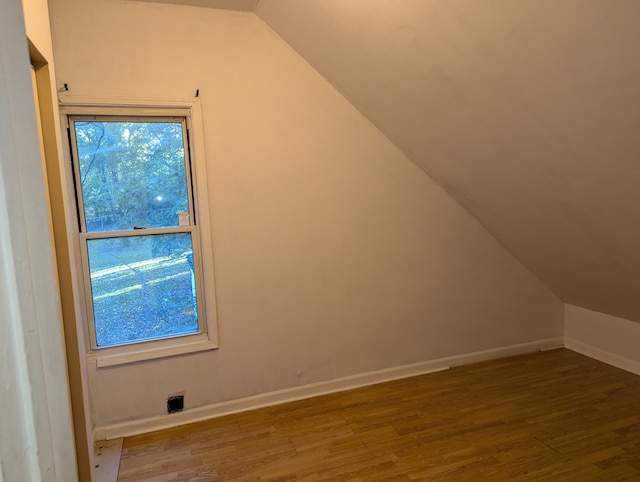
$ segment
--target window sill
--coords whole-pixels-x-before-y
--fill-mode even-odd
[[[94,362],[97,369],[102,368],[128,364],[157,359],[181,355],[214,350],[218,348],[216,344],[203,334],[189,337],[152,342],[109,348],[102,350],[97,350],[87,356],[90,364]]]

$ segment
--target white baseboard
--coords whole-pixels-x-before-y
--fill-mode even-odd
[[[238,399],[231,400],[187,410],[177,413],[152,417],[96,427],[94,440],[105,440],[141,434],[250,410],[352,389],[398,379],[421,375],[445,370],[451,367],[527,353],[564,345],[563,337],[558,337],[449,357],[364,373],[327,381],[319,382]]]
[[[565,347],[589,357],[616,367],[640,376],[640,362],[633,360],[579,341],[577,340],[565,337]]]

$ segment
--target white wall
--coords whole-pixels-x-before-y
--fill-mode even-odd
[[[640,375],[640,323],[602,313],[597,312],[576,306],[566,304],[565,309],[565,347],[612,365]]]
[[[563,335],[562,303],[291,49],[253,14],[117,0],[52,0],[53,32],[59,84],[68,83],[71,95],[184,98],[200,90],[204,118],[218,306],[220,347],[218,351],[90,371],[93,415],[98,427],[163,415],[167,395],[184,390],[187,409],[361,373],[441,358],[529,343],[543,343]]]
[[[22,0],[24,12],[26,34],[31,43],[31,54],[34,65],[38,94],[41,131],[46,160],[43,166],[44,179],[48,184],[45,194],[49,202],[49,216],[53,224],[54,251],[53,258],[56,264],[57,290],[61,286],[65,287],[58,298],[58,309],[63,314],[68,377],[70,381],[76,451],[80,480],[89,480],[92,463],[93,447],[93,428],[85,415],[85,410],[89,405],[87,374],[84,359],[85,348],[81,338],[78,343],[76,319],[74,313],[74,304],[78,302],[73,295],[68,259],[67,228],[65,221],[65,206],[63,193],[67,188],[61,185],[60,162],[62,158],[60,121],[55,80],[55,69],[47,0]]]
[[[29,39],[38,49],[41,54],[51,63],[53,56],[52,44],[49,20],[49,14],[48,5],[46,0],[22,0],[24,15],[25,29]]]
[[[75,481],[77,477],[65,363],[61,321],[59,315],[56,282],[39,145],[27,40],[21,2],[17,0],[1,0],[0,5],[0,142],[0,345],[3,360],[0,364],[0,402],[2,409],[0,416],[0,454],[2,478],[11,481]]]
[[[636,95],[640,77],[640,1],[577,0],[259,0],[255,11],[282,37],[445,189],[566,302],[640,321],[640,299],[636,287],[640,272],[639,230],[640,178],[637,161],[640,150],[640,96]]]

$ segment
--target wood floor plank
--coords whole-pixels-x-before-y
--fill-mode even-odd
[[[469,365],[440,372],[251,411],[163,431],[124,439],[119,482],[247,481],[254,480],[286,481],[479,480],[503,481],[571,480],[580,481],[640,480],[640,377],[563,349]]]

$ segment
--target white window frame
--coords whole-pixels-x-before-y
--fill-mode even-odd
[[[199,313],[199,332],[195,333],[108,347],[96,347],[92,326],[92,303],[89,278],[83,265],[82,250],[88,233],[82,233],[76,213],[76,203],[73,180],[71,143],[65,139],[63,143],[66,164],[67,203],[74,208],[67,209],[71,244],[74,269],[80,302],[80,311],[85,339],[88,348],[87,359],[99,368],[216,349],[218,348],[217,319],[213,265],[212,234],[208,195],[202,119],[199,99],[195,98],[171,100],[164,99],[160,100],[101,99],[72,97],[60,94],[60,108],[63,124],[68,130],[63,134],[71,140],[69,118],[75,116],[115,116],[132,118],[139,117],[180,117],[186,119],[187,137],[191,167],[191,182],[197,226],[197,230],[193,234],[194,246],[199,243],[200,269],[196,271],[196,283],[200,282]]]

